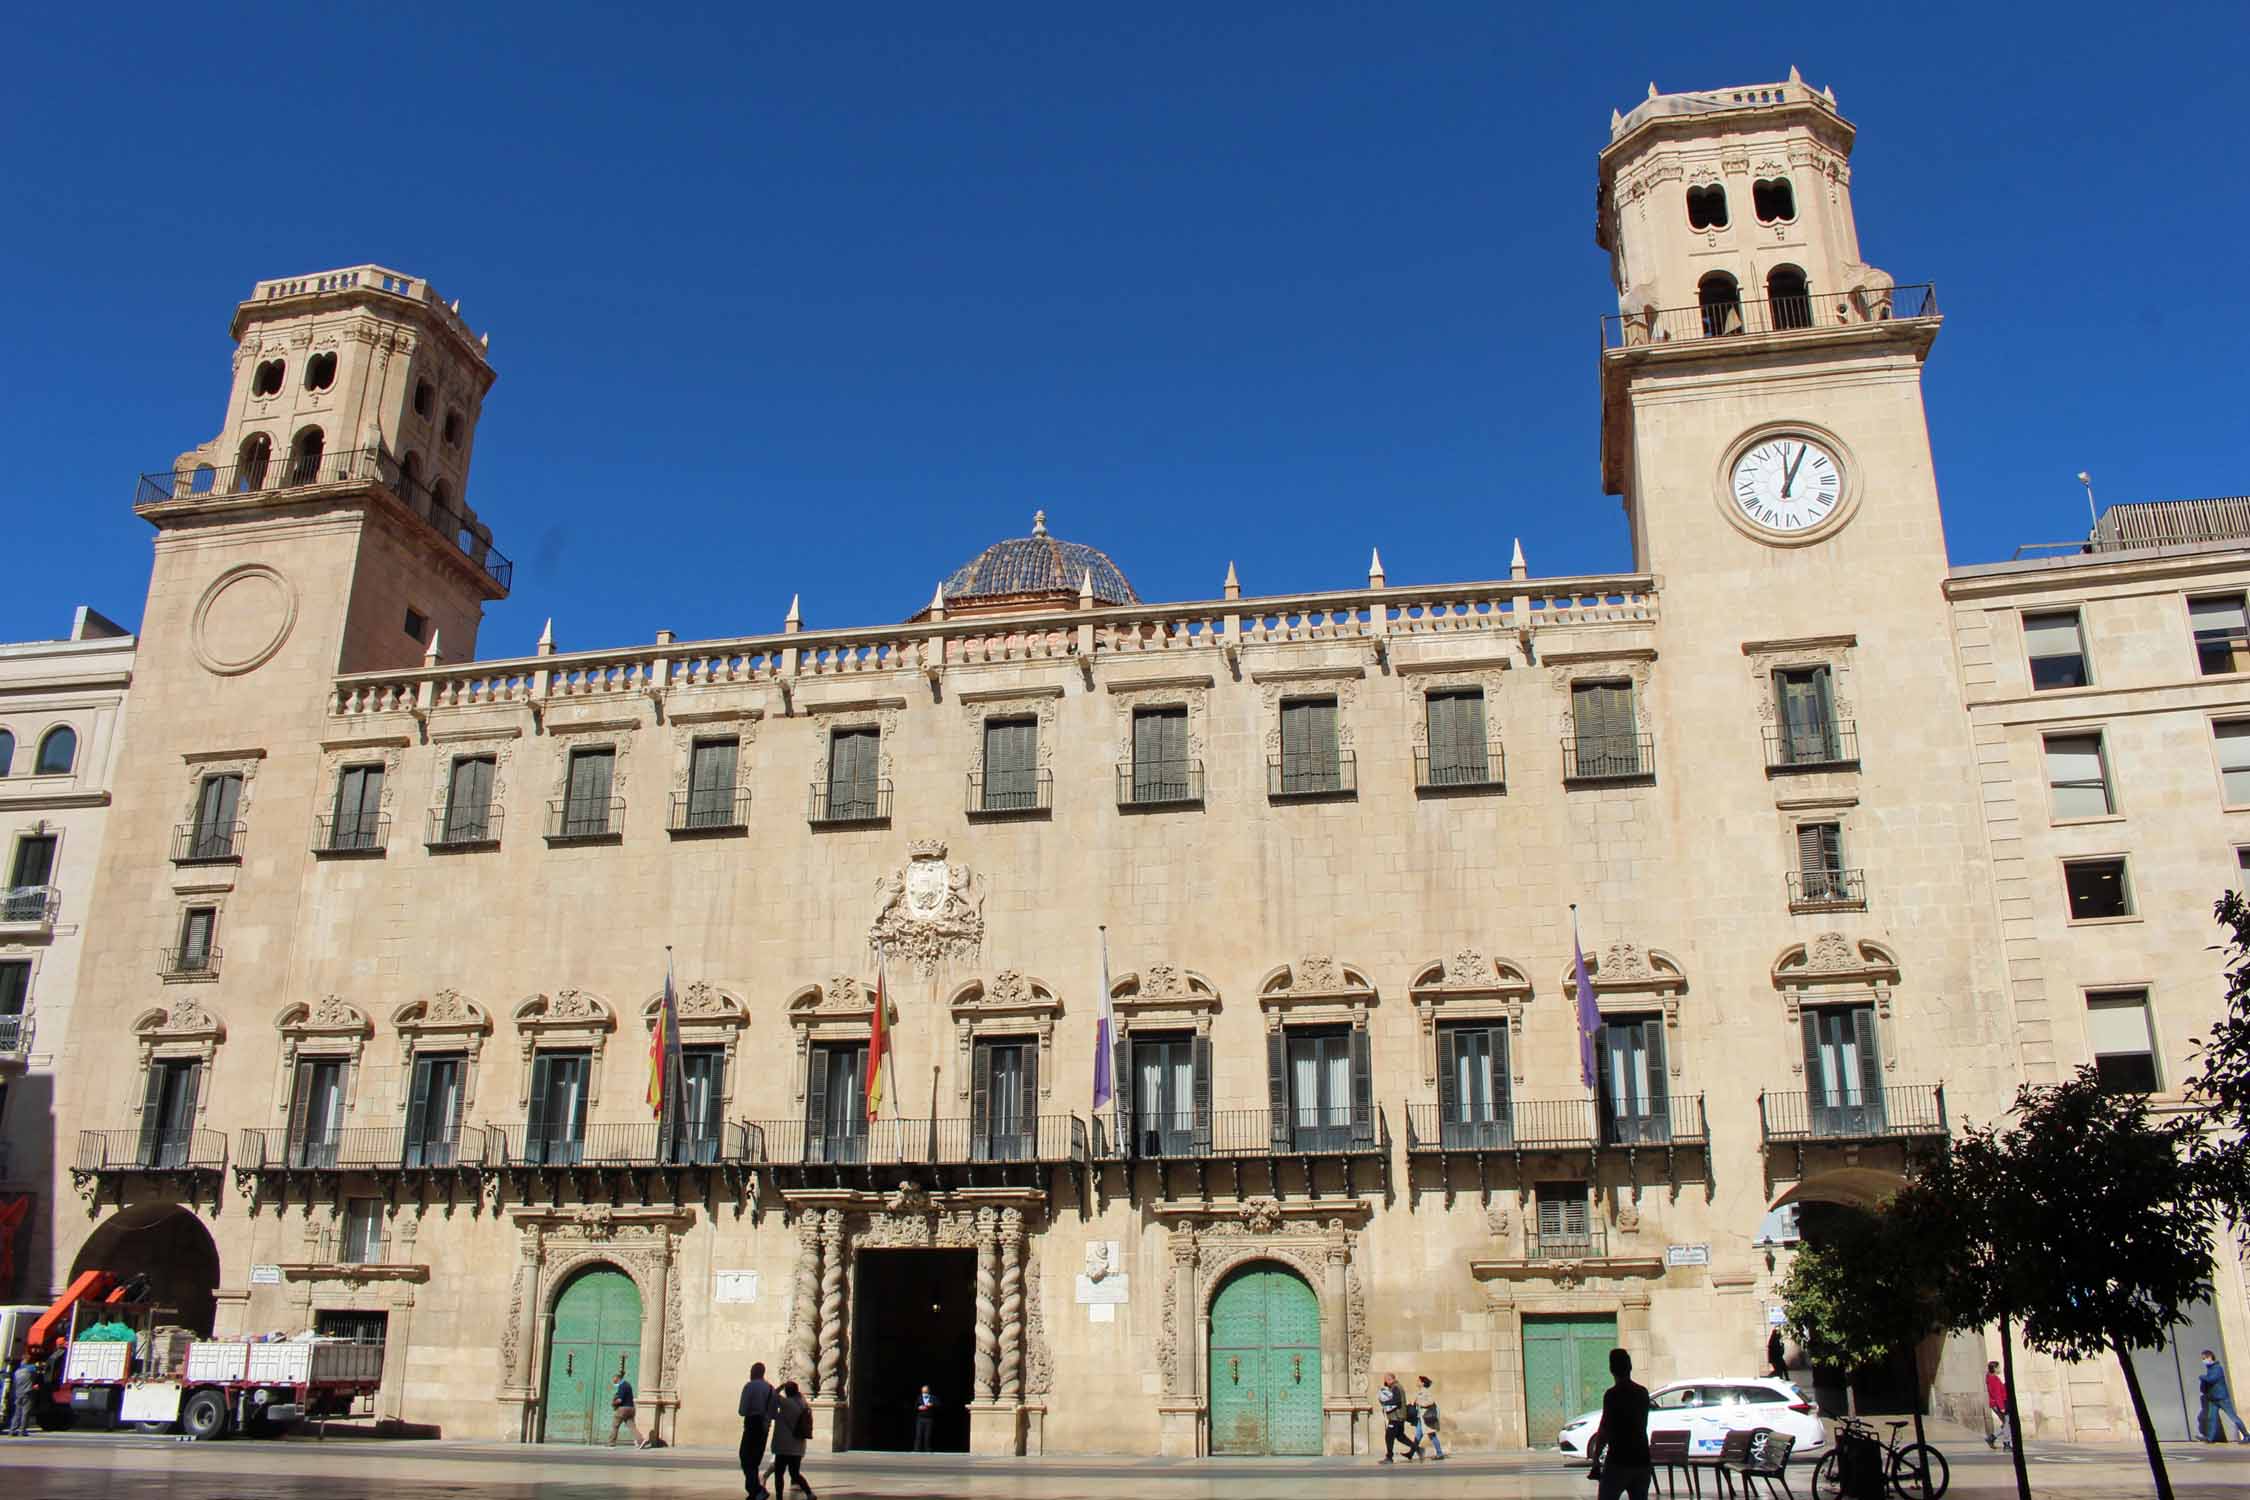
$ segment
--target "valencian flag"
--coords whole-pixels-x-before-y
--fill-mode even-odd
[[[1578,931],[1577,908],[1573,904],[1572,911],[1574,956],[1573,981],[1576,1003],[1576,1015],[1583,1084],[1589,1091],[1595,1087],[1597,1078],[1596,1055],[1596,1037],[1601,1023],[1594,989],[1591,982]]]
[[[649,1050],[649,1075],[647,1100],[657,1120],[664,1121],[675,1105],[673,1089],[682,1072],[682,1062],[677,1003],[670,952],[667,947],[667,970],[661,1003]]]
[[[1093,1069],[1093,1091],[1092,1108],[1096,1113],[1115,1098],[1116,1082],[1114,1075],[1115,1023],[1110,992],[1111,988],[1105,926],[1099,928],[1100,939],[1101,971]]]
[[[867,1059],[864,1093],[867,1120],[872,1123],[878,1120],[884,1100],[892,1088],[894,1071],[892,1051],[890,1007],[887,996],[887,976],[885,963],[879,958],[878,979]]]

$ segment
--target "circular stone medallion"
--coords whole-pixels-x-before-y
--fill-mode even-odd
[[[265,564],[242,564],[223,573],[208,586],[195,610],[191,639],[197,659],[211,673],[228,676],[249,673],[271,658],[287,639],[297,612],[296,590],[283,575]]]

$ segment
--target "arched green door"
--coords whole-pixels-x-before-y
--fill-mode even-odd
[[[1252,1264],[1224,1282],[1212,1304],[1210,1390],[1211,1451],[1216,1454],[1320,1454],[1323,1418],[1319,1306],[1312,1288],[1297,1274],[1272,1264]]]
[[[642,1305],[637,1287],[628,1275],[610,1267],[586,1270],[568,1283],[554,1309],[543,1409],[543,1436],[545,1442],[585,1444],[606,1441],[610,1425],[609,1394],[621,1370],[638,1392],[640,1380],[638,1366],[642,1328]]]

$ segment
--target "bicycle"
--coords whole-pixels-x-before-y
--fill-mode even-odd
[[[1900,1430],[1913,1425],[1908,1420],[1889,1421],[1891,1436],[1887,1442],[1876,1437],[1871,1424],[1849,1417],[1838,1420],[1835,1445],[1815,1470],[1812,1489],[1816,1500],[1843,1500],[1843,1450],[1848,1440],[1863,1440],[1876,1446],[1884,1454],[1884,1467],[1890,1491],[1902,1500],[1940,1500],[1950,1483],[1950,1465],[1940,1450],[1925,1442],[1901,1443]]]

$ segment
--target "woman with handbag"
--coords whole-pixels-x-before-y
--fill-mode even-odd
[[[769,1472],[774,1500],[781,1500],[786,1479],[793,1479],[798,1492],[808,1500],[814,1500],[814,1493],[803,1477],[801,1469],[802,1458],[813,1435],[813,1413],[794,1380],[784,1382],[780,1389],[777,1412],[772,1431],[772,1457]]]

